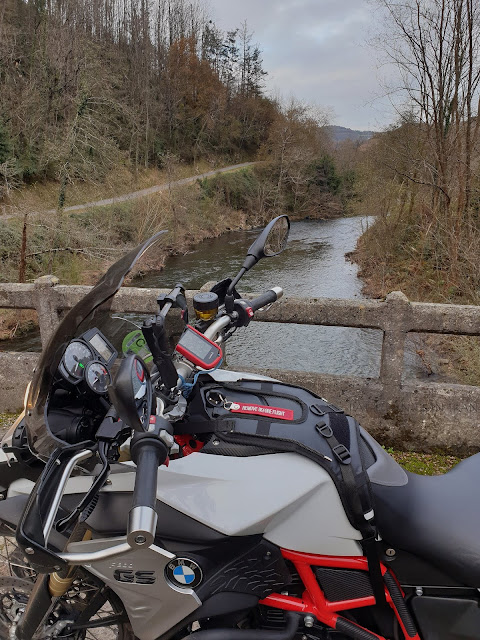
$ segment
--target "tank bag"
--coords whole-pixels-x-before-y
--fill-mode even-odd
[[[349,521],[362,534],[362,547],[368,560],[371,579],[378,604],[386,604],[378,550],[372,495],[362,453],[361,437],[357,421],[342,410],[311,392],[300,387],[268,381],[241,381],[236,383],[206,383],[197,385],[190,399],[188,414],[184,421],[176,424],[176,433],[202,434],[211,433],[216,435],[200,450],[206,454],[241,456],[283,452],[294,452],[312,459],[328,472],[334,481]]]

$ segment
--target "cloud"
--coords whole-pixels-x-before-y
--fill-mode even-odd
[[[266,89],[274,95],[294,96],[300,100],[331,107],[336,115],[335,123],[358,129],[378,129],[387,124],[393,117],[387,104],[381,102],[372,105],[372,98],[381,92],[378,85],[374,52],[365,44],[366,38],[375,31],[376,20],[366,0],[242,0],[210,0],[212,19],[223,30],[235,28],[246,20],[263,53],[264,67],[267,72]]]

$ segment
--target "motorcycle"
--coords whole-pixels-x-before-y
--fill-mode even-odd
[[[276,286],[249,302],[235,289],[242,276],[261,259],[279,254],[286,246],[290,224],[285,215],[270,222],[249,249],[240,272],[193,297],[195,319],[189,324],[189,310],[182,284],[158,298],[158,314],[142,318],[114,311],[126,277],[149,249],[156,248],[165,236],[161,231],[117,261],[79,303],[64,316],[43,353],[26,394],[25,411],[2,441],[0,533],[5,536],[9,575],[0,578],[0,638],[26,640],[50,638],[132,640],[294,640],[395,640],[480,638],[480,545],[477,534],[480,522],[471,493],[480,474],[479,454],[468,459],[443,476],[423,477],[404,471],[352,417],[312,392],[265,376],[222,369],[225,343],[261,309],[278,301],[283,291]],[[173,313],[181,314],[182,332],[172,343],[167,325]]]

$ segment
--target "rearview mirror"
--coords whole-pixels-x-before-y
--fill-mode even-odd
[[[122,361],[117,373],[113,384],[108,389],[110,398],[118,415],[125,424],[140,432],[147,431],[152,407],[152,385],[149,372],[144,362],[138,355],[130,354]]]
[[[230,284],[225,297],[225,306],[227,313],[233,312],[233,297],[232,293],[236,285],[244,274],[258,262],[262,257],[272,257],[282,252],[286,245],[288,238],[290,227],[290,222],[287,215],[281,215],[270,221],[257,238],[248,249],[246,258],[240,271]]]
[[[274,219],[266,226],[262,232],[249,248],[247,252],[247,257],[244,263],[244,268],[248,269],[259,260],[264,257],[272,257],[282,252],[286,245],[288,238],[290,227],[290,222],[288,216],[282,215]],[[252,258],[254,258],[254,263],[252,264]]]

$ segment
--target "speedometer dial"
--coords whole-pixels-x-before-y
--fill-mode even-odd
[[[78,379],[82,379],[84,377],[86,365],[95,358],[93,352],[85,343],[74,339],[68,346],[63,357],[63,363],[68,374]]]
[[[105,366],[99,361],[92,361],[87,364],[85,375],[87,384],[91,390],[99,394],[104,394],[107,392],[107,388],[111,381],[109,372]]]

